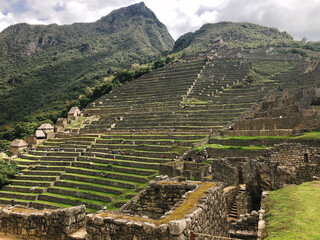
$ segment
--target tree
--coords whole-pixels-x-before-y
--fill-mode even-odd
[[[17,163],[15,162],[10,162],[10,163],[0,159],[0,187],[1,187],[9,183],[11,178],[12,178],[19,173],[19,169]]]

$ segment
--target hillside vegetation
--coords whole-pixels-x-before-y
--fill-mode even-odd
[[[229,45],[233,47],[255,48],[271,46],[276,47],[283,47],[302,48],[310,50],[320,50],[320,45],[318,41],[317,43],[311,42],[305,43],[294,41],[292,36],[285,32],[280,32],[278,29],[245,22],[236,23],[232,22],[220,22],[213,24],[205,24],[198,30],[193,33],[191,32],[185,34],[178,38],[174,47],[174,52],[184,51],[188,53],[210,50],[214,42],[217,37],[222,37]],[[300,53],[301,50],[294,49],[292,53]]]
[[[23,24],[13,25],[4,30],[0,34],[0,126],[10,122],[25,121],[34,122],[34,118],[42,115],[42,119],[49,119],[57,115],[73,100],[77,99],[79,95],[85,93],[88,87],[96,86],[109,80],[106,77],[118,69],[130,67],[133,63],[142,64],[158,58],[172,50],[174,42],[167,29],[156,17],[142,2],[131,6],[114,11],[108,15],[93,23],[78,23],[60,26],[54,24],[46,26]]]

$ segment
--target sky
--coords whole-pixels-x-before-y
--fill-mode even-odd
[[[282,31],[286,31],[293,36],[296,40],[300,40],[304,37],[312,41],[320,41],[320,0],[144,0],[146,6],[152,10],[157,16],[159,20],[167,26],[171,35],[175,39],[185,33],[199,29],[204,23],[213,23],[223,21],[246,22],[255,23],[270,27],[275,27]],[[93,22],[108,14],[113,10],[136,3],[141,2],[141,0],[0,0],[0,31],[13,24],[24,22],[32,24],[47,24],[56,23],[60,25],[65,24],[71,24],[75,22]]]

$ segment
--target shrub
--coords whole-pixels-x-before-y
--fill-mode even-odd
[[[0,187],[1,187],[9,183],[11,178],[12,178],[19,173],[19,169],[17,163],[15,162],[10,162],[10,163],[0,159]]]

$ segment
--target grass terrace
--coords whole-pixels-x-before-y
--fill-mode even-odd
[[[308,239],[320,239],[320,220],[319,216],[320,208],[320,181],[316,181],[314,182],[310,182],[304,183],[298,186],[287,187],[279,190],[270,192],[270,195],[266,197],[265,201],[266,213],[265,219],[266,221],[266,240],[280,240],[287,239],[285,240]]]

